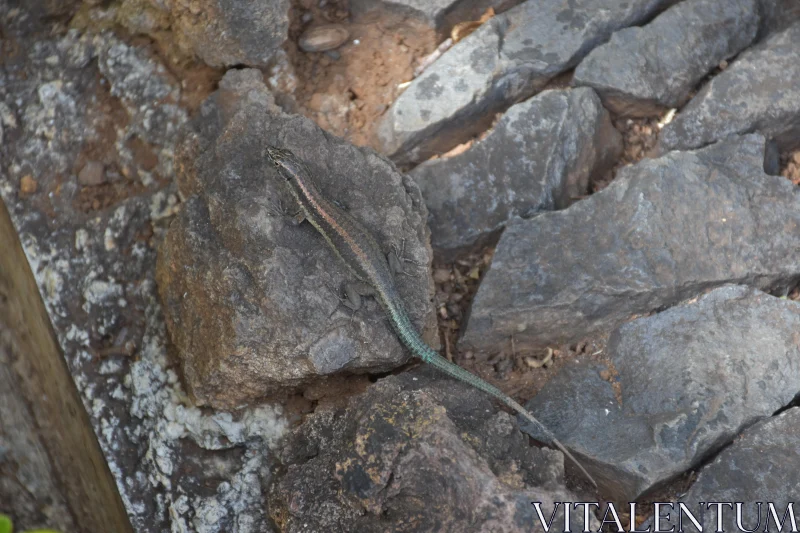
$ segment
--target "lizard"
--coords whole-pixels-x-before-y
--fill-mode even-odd
[[[383,254],[378,243],[372,234],[349,213],[322,194],[307,166],[289,150],[268,146],[266,152],[268,157],[296,200],[300,209],[295,218],[296,224],[306,220],[320,233],[332,250],[358,281],[345,284],[348,307],[354,310],[359,309],[361,296],[374,296],[387,314],[392,327],[400,340],[413,354],[424,362],[465,383],[496,398],[541,430],[561,452],[573,462],[593,485],[597,487],[595,480],[558,439],[523,406],[494,386],[445,358],[425,343],[413,325],[394,282],[392,261]]]

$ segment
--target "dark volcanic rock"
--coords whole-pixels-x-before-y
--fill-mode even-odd
[[[699,92],[661,133],[659,147],[662,153],[669,150],[697,148],[724,138],[732,134],[757,131],[776,141],[782,153],[800,147],[800,86],[797,82],[800,76],[800,21],[784,30],[774,34],[761,44],[746,51]]]
[[[397,276],[398,287],[417,326],[428,331],[428,340],[435,341],[435,321],[430,302],[433,285],[427,267],[430,262],[425,208],[415,183],[370,149],[357,148],[324,132],[305,117],[284,114],[273,102],[258,70],[230,71],[191,124],[176,159],[181,193],[190,198],[168,231],[159,255],[157,277],[170,333],[178,349],[187,385],[199,403],[217,406],[237,405],[344,372],[389,371],[410,357],[396,337],[377,302],[367,297],[364,308],[354,315],[341,305],[339,293],[343,282],[354,278],[309,223],[297,227],[283,211],[293,214],[298,210],[264,151],[269,144],[289,148],[307,163],[321,189],[373,232],[388,253],[394,246],[405,254],[407,275]]]
[[[616,30],[645,21],[660,8],[669,5],[672,0],[633,0],[625,3],[614,0],[576,0],[566,3],[561,0],[530,0],[492,19],[447,52],[411,84],[394,102],[382,120],[378,133],[383,151],[401,164],[418,163],[437,153],[444,152],[488,127],[495,114],[541,90],[550,79],[574,66],[596,45],[606,40]]]
[[[647,318],[631,321],[611,333],[605,352],[605,364],[569,366],[546,385],[526,407],[567,446],[577,453],[599,484],[602,493],[630,502],[646,491],[690,469],[733,438],[739,431],[788,404],[800,390],[800,304],[741,286],[725,286],[692,301]],[[539,440],[548,440],[531,426],[530,433]]]
[[[455,24],[466,21],[477,20],[490,7],[499,12],[521,2],[518,0],[378,0],[350,0],[349,4],[352,15],[360,15],[372,11],[376,11],[382,13],[389,12],[408,17],[413,17],[420,20],[432,28],[443,33],[449,31]]]
[[[491,266],[475,297],[462,347],[496,352],[513,338],[518,349],[545,347],[554,343],[571,342],[597,331],[608,331],[636,314],[654,311],[692,296],[706,288],[726,283],[746,283],[762,288],[785,289],[800,277],[800,190],[784,178],[764,174],[765,140],[756,134],[734,138],[695,152],[676,152],[621,169],[610,187],[562,211],[541,214],[533,219],[509,225],[499,241]]]
[[[288,533],[306,531],[345,532],[411,532],[468,531],[519,532],[542,531],[532,502],[540,502],[545,521],[550,518],[554,502],[579,501],[563,485],[563,455],[553,450],[532,448],[507,413],[494,411],[485,395],[461,383],[448,380],[431,380],[429,368],[380,381],[365,393],[350,399],[346,408],[321,408],[282,443],[281,465],[268,499],[273,518]],[[582,512],[573,510],[571,520],[575,527],[583,523]],[[559,507],[554,524],[563,523],[563,507]],[[592,531],[599,525],[592,516]]]
[[[646,26],[623,29],[613,34],[609,42],[593,50],[576,69],[573,81],[574,86],[589,86],[597,91],[606,107],[618,114],[634,116],[651,116],[665,109],[680,107],[688,98],[696,83],[721,62],[735,55],[750,44],[756,36],[759,20],[757,0],[686,0],[667,10]]]
[[[471,245],[479,238],[502,227],[513,218],[530,216],[540,211],[563,208],[587,193],[589,178],[602,174],[615,162],[621,151],[621,138],[594,92],[589,89],[547,91],[509,109],[489,136],[464,153],[450,158],[429,161],[415,168],[410,174],[419,185],[429,211],[432,246],[441,249],[453,249]]]
[[[791,25],[800,19],[800,1],[796,0],[759,0],[760,14],[760,25],[758,37],[759,40],[777,31],[782,30]]]
[[[800,469],[800,408],[793,408],[779,415],[759,423],[748,429],[728,448],[723,451],[712,463],[702,470],[695,483],[681,499],[706,531],[793,531],[794,524],[800,526],[800,510],[797,505],[796,495],[800,493],[800,479],[797,474]],[[741,528],[737,524],[737,511],[736,507],[698,505],[698,502],[741,502]],[[677,509],[669,520],[661,519],[661,531],[669,531],[671,527],[677,528]],[[694,533],[699,530],[684,516],[682,522],[686,532]],[[722,529],[717,526],[718,508],[722,513]],[[648,520],[639,528],[645,530],[652,525],[652,520]],[[793,503],[793,513],[786,512]],[[762,504],[759,512],[757,501]]]

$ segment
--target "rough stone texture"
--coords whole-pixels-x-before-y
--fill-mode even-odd
[[[339,293],[342,282],[354,279],[310,223],[296,227],[285,213],[296,213],[286,186],[264,154],[268,144],[289,148],[307,163],[321,190],[363,223],[389,252],[394,244],[409,261],[404,267],[408,275],[397,276],[398,287],[417,326],[428,326],[428,340],[435,341],[435,320],[430,300],[433,289],[428,270],[431,258],[425,208],[417,185],[370,149],[357,148],[328,134],[304,117],[284,114],[273,102],[258,70],[230,71],[192,123],[177,155],[178,178],[182,194],[189,198],[167,234],[157,265],[158,280],[170,332],[178,350],[188,388],[200,404],[232,406],[338,374],[389,370],[408,360],[409,353],[401,346],[377,302],[367,297],[364,308],[354,315],[341,304]]]
[[[22,2],[13,18],[8,16],[8,4],[0,3],[4,42],[17,52],[5,56],[0,75],[0,122],[4,141],[0,145],[0,196],[7,205],[51,319],[53,327],[136,532],[177,531],[259,533],[271,530],[261,495],[270,454],[268,446],[288,425],[279,408],[264,405],[231,413],[199,409],[190,405],[167,353],[168,342],[154,282],[156,247],[178,200],[171,182],[175,133],[186,111],[161,105],[179,102],[180,86],[146,49],[128,46],[111,35],[82,36],[77,33],[57,34],[35,21],[40,14]],[[80,186],[77,175],[87,161],[103,161],[113,182],[96,187]],[[39,185],[33,193],[23,195],[19,185],[25,177]],[[166,95],[161,101],[150,100],[153,94]]]
[[[760,26],[758,35],[758,39],[760,40],[773,33],[784,29],[800,19],[800,0],[759,0]]]
[[[518,0],[383,0],[379,1],[371,0],[350,0],[350,8],[353,15],[360,16],[371,11],[390,12],[403,16],[417,18],[432,28],[442,33],[447,32],[456,24],[460,22],[476,20],[489,8],[493,8],[497,12],[503,11],[521,2]]]
[[[289,24],[288,15],[290,0],[176,0],[166,2],[162,0],[124,0],[109,7],[99,6],[88,14],[97,20],[110,17],[133,32],[147,34],[162,44],[167,54],[183,58],[196,56],[210,66],[221,67],[240,65],[265,67],[287,38]]]
[[[659,9],[671,4],[673,0],[633,0],[625,3],[614,0],[577,0],[566,3],[561,0],[530,0],[490,20],[444,54],[401,94],[386,113],[378,129],[382,150],[400,164],[418,163],[437,153],[446,151],[486,128],[497,113],[539,91],[552,77],[573,67],[595,46],[608,39],[612,31],[645,21]]]
[[[576,68],[573,82],[574,86],[589,86],[596,90],[607,108],[618,114],[633,116],[652,116],[666,109],[681,107],[689,97],[690,92],[703,77],[721,62],[737,54],[752,42],[758,29],[759,19],[757,0],[730,0],[722,3],[717,0],[686,0],[667,10],[646,26],[623,29],[613,34],[609,42],[593,50]]]
[[[231,66],[235,65],[268,66],[269,60],[287,38],[289,0],[258,0],[243,2],[239,0],[187,0],[182,2],[172,2],[171,14],[173,18],[172,28],[179,34],[178,44],[190,47],[198,57],[210,66]]]
[[[275,523],[286,533],[306,531],[346,532],[410,532],[469,531],[518,532],[543,531],[531,502],[540,502],[545,521],[550,518],[554,502],[581,501],[564,488],[563,455],[558,451],[530,447],[527,438],[520,432],[509,414],[495,411],[484,394],[452,380],[431,379],[432,369],[425,368],[381,381],[359,396],[351,398],[346,407],[318,409],[309,419],[282,442],[281,467],[275,474],[269,501]],[[574,527],[583,526],[582,511],[572,511],[571,520]],[[553,523],[563,523],[563,506]],[[597,521],[592,517],[591,530],[597,530]]]
[[[429,161],[415,168],[410,174],[419,185],[428,208],[432,245],[439,249],[453,249],[471,245],[481,237],[501,228],[510,220],[517,217],[527,217],[541,211],[563,208],[587,193],[589,180],[594,175],[600,175],[613,165],[621,152],[621,138],[595,93],[590,89],[547,91],[509,109],[489,136],[464,153],[450,158]]]
[[[566,209],[510,225],[501,237],[490,268],[477,292],[461,347],[494,352],[514,338],[517,349],[540,348],[556,343],[575,341],[597,331],[609,331],[635,314],[654,311],[692,296],[706,288],[726,283],[745,283],[764,289],[786,290],[800,275],[800,190],[784,178],[766,175],[763,171],[765,144],[764,137],[752,133],[693,152],[675,152],[622,169],[608,188]]]
[[[526,407],[567,446],[576,452],[600,485],[601,493],[626,502],[690,469],[731,440],[739,431],[788,404],[800,391],[800,305],[744,286],[726,286],[662,313],[625,324],[611,334],[605,352],[605,363],[569,366],[546,385]],[[529,425],[531,434],[539,440],[548,440]]]
[[[763,421],[748,429],[729,447],[722,452],[711,464],[704,468],[691,488],[681,499],[704,528],[703,531],[793,531],[793,525],[800,526],[800,510],[795,496],[800,492],[800,480],[797,475],[800,464],[800,408],[792,408],[777,416]],[[728,506],[699,507],[698,502],[742,502],[741,513],[741,528],[736,524],[737,510]],[[671,514],[671,520],[661,519],[661,531],[668,531],[674,526],[677,532],[677,505],[676,512]],[[682,522],[687,533],[694,533],[700,530],[684,515]],[[790,502],[794,502],[793,509],[794,521],[787,512]],[[718,527],[718,507],[722,513],[722,527]],[[645,530],[653,524],[650,519],[639,528]],[[762,502],[760,514],[756,502]],[[779,527],[786,513],[785,522]]]
[[[788,152],[800,146],[800,86],[797,82],[800,76],[800,21],[786,29],[774,34],[761,44],[746,51],[725,70],[712,79],[662,131],[658,146],[662,153],[669,150],[697,148],[724,138],[732,134],[757,131],[775,140],[781,152]]]

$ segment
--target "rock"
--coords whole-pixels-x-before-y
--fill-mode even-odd
[[[109,82],[111,95],[118,97],[127,111],[132,123],[132,131],[147,142],[158,144],[174,144],[178,130],[187,119],[186,111],[178,105],[180,97],[180,84],[161,62],[153,61],[148,52],[144,49],[130,46],[111,35],[104,35],[98,47],[98,66],[101,72]]]
[[[416,18],[442,34],[449,32],[454,25],[460,22],[478,20],[487,9],[492,8],[497,12],[501,12],[517,4],[520,0],[366,0],[350,0],[351,13],[355,16],[362,16],[366,13],[377,12],[382,14],[387,12],[403,16]]]
[[[800,21],[781,32],[774,34],[761,44],[744,52],[725,70],[713,78],[662,131],[658,149],[663,153],[670,150],[697,148],[724,138],[732,134],[757,131],[776,141],[781,152],[791,151],[800,146],[800,85],[796,83],[800,75]]]
[[[394,245],[405,250],[407,276],[397,276],[398,288],[415,323],[432,343],[436,338],[435,318],[430,303],[433,287],[427,268],[431,261],[425,210],[417,185],[372,150],[358,148],[327,134],[305,117],[285,114],[275,105],[259,71],[247,70],[226,73],[219,90],[206,101],[187,131],[176,158],[180,191],[188,199],[166,236],[158,257],[157,276],[168,327],[178,352],[188,388],[199,404],[233,407],[342,374],[387,371],[407,361],[410,355],[400,344],[377,302],[368,297],[364,308],[355,315],[341,305],[339,293],[343,281],[354,279],[309,223],[297,228],[283,212],[295,213],[297,208],[264,153],[268,144],[289,148],[308,164],[321,189],[370,229],[388,253]]]
[[[760,24],[758,39],[761,40],[775,32],[780,31],[800,20],[800,3],[796,0],[759,0]]]
[[[798,330],[800,326],[800,305],[744,286],[727,286],[651,317],[634,320],[612,332],[604,353],[605,363],[569,366],[550,381],[526,407],[579,457],[598,482],[601,492],[621,501],[632,501],[652,488],[665,483],[694,467],[733,439],[739,431],[790,403],[800,389]],[[536,440],[548,441],[536,428],[523,426]]]
[[[753,134],[731,139],[694,152],[675,152],[620,169],[611,186],[564,210],[544,214],[509,226],[500,239],[491,265],[475,297],[461,348],[496,352],[513,338],[518,351],[578,340],[594,333],[613,329],[633,315],[651,312],[678,302],[708,288],[728,283],[746,283],[762,289],[787,290],[800,271],[800,191],[784,178],[764,174],[765,141],[761,135]]]
[[[169,343],[154,279],[156,248],[179,201],[172,178],[173,147],[182,118],[180,86],[147,45],[131,46],[106,33],[82,35],[74,30],[61,34],[62,23],[51,20],[45,32],[30,26],[38,14],[28,2],[16,3],[15,16],[7,16],[8,3],[0,3],[4,43],[13,43],[15,52],[0,70],[0,120],[9,127],[0,148],[0,193],[25,252],[59,346],[103,452],[134,531],[209,531],[273,532],[262,498],[268,481],[261,477],[271,459],[270,446],[289,425],[279,406],[263,405],[230,412],[191,407],[167,350]],[[85,207],[97,198],[79,184],[76,176],[88,159],[105,163],[110,180],[114,167],[130,175],[114,185],[115,194],[96,208]],[[19,181],[28,173],[38,181],[37,191],[28,197],[18,195]],[[140,161],[129,145],[149,146],[158,162]],[[177,106],[175,112],[158,109],[159,102],[148,98],[160,93]],[[136,180],[149,174],[161,176],[145,184]]]
[[[791,531],[800,521],[800,513],[794,496],[800,492],[800,484],[796,474],[800,466],[800,410],[795,407],[748,428],[731,446],[722,451],[714,461],[702,470],[694,484],[681,499],[699,522],[720,531],[774,531]],[[698,502],[741,502],[742,527],[736,526],[737,510],[731,505],[702,505]],[[676,524],[677,507],[669,520],[661,519],[661,531],[669,531],[672,524]],[[694,533],[698,530],[685,515],[682,520],[686,532]],[[717,527],[718,508],[722,514],[722,528]],[[639,528],[645,530],[652,524],[652,518]],[[663,516],[671,509],[666,508]]]
[[[496,114],[541,90],[550,79],[576,65],[596,45],[606,40],[615,30],[646,21],[655,12],[669,4],[671,0],[636,0],[625,2],[614,0],[575,0],[565,4],[562,0],[533,1],[529,0],[490,20],[442,55],[440,59],[414,80],[396,100],[384,116],[378,128],[378,136],[383,152],[390,155],[398,164],[406,165],[420,162],[435,154],[443,153],[487,128]]]
[[[183,0],[170,3],[171,27],[175,34],[177,45],[187,53],[193,53],[211,67],[225,67],[239,65],[267,67],[271,58],[287,38],[289,21],[288,16],[290,0],[258,0],[243,2],[236,0]],[[158,0],[149,0],[158,5]]]
[[[84,166],[78,174],[78,183],[85,186],[94,186],[99,185],[105,182],[105,169],[102,163],[95,161],[90,161]]]
[[[531,448],[508,414],[495,411],[484,394],[452,380],[430,380],[425,369],[382,380],[360,395],[350,398],[346,407],[319,409],[282,444],[281,466],[274,474],[274,484],[268,499],[274,520],[288,533],[304,531],[358,531],[363,533],[390,531],[489,531],[516,532],[543,531],[531,502],[540,502],[543,515],[549,520],[555,502],[580,501],[563,486],[563,456],[554,450]],[[582,511],[571,511],[571,524],[583,523]],[[554,523],[563,523],[563,506],[559,506]],[[598,522],[592,517],[591,530],[597,530]]]
[[[627,28],[614,33],[609,42],[594,49],[576,68],[573,82],[574,86],[589,86],[596,90],[607,108],[617,114],[640,117],[656,115],[666,109],[681,107],[696,84],[722,61],[733,57],[752,42],[758,29],[759,18],[757,0],[733,0],[723,3],[713,0],[686,0],[668,9],[646,26]]]
[[[491,134],[464,153],[445,159],[431,160],[415,168],[410,174],[419,185],[428,208],[432,245],[438,249],[455,249],[470,245],[482,237],[501,228],[511,219],[530,216],[541,211],[563,208],[587,193],[589,178],[610,169],[621,152],[621,138],[611,123],[609,116],[592,89],[547,91],[508,109]]]
[[[20,181],[19,189],[20,195],[27,196],[34,194],[38,188],[38,184],[32,176],[28,174],[22,177]]]
[[[320,52],[329,51],[339,47],[349,38],[349,32],[342,26],[338,24],[330,24],[307,29],[298,39],[298,46],[303,50],[307,52]]]

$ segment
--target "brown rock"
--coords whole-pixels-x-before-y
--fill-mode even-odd
[[[78,174],[78,181],[81,185],[88,186],[94,186],[102,184],[106,181],[105,170],[104,166],[102,163],[95,161],[89,161]]]
[[[337,48],[346,42],[349,37],[349,32],[342,26],[338,24],[329,24],[331,25],[318,26],[307,30],[298,38],[298,46],[303,50],[307,52],[323,52]]]
[[[23,176],[20,182],[20,194],[24,196],[30,195],[36,192],[38,185],[37,183],[30,174]]]

